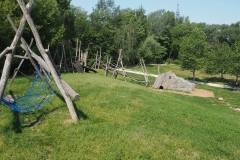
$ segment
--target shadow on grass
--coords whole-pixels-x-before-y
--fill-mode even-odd
[[[15,133],[22,133],[22,130],[19,116],[19,112],[13,111],[12,112],[14,117],[13,118],[13,123],[12,121],[13,128],[12,128]]]
[[[36,116],[35,113],[32,112],[27,114],[31,115],[30,114],[34,116],[34,120],[30,121],[29,122],[28,124],[24,124],[22,125],[20,120],[20,116],[18,115],[21,113],[14,111],[12,111],[14,118],[13,116],[12,126],[12,130],[16,133],[22,133],[22,130],[23,128],[32,127],[38,123],[42,117],[43,117],[51,113],[60,108],[60,107],[56,108],[55,108],[51,110],[46,111],[42,111],[40,115]],[[27,115],[26,113],[25,115]]]
[[[214,82],[212,83],[217,82],[221,82],[227,85],[231,85],[229,86],[235,85],[235,81],[232,79],[227,79],[219,77],[210,77],[208,78],[204,78],[204,81],[209,82]]]
[[[78,117],[78,119],[82,119],[81,118],[85,120],[89,117],[83,112],[77,108],[76,103],[73,102],[73,105],[75,110]],[[60,98],[58,99],[62,99],[60,100],[65,103],[65,100],[63,96],[58,93],[57,96]]]
[[[222,83],[226,85],[228,85],[234,87],[235,85],[235,81],[232,79],[227,79],[219,77],[207,77],[203,79],[195,78],[195,81],[203,82],[208,83]],[[190,80],[194,79],[192,77],[187,77],[186,79]]]

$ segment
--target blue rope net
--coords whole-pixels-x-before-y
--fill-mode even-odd
[[[2,100],[11,110],[24,113],[31,112],[35,111],[42,107],[53,99],[57,93],[57,87],[53,80],[47,75],[46,74],[43,76],[45,81],[47,81],[51,87],[49,89],[49,86],[41,79],[37,73],[36,73],[35,77],[31,86],[27,92],[20,97],[16,97],[12,96],[10,100],[6,95],[6,97],[2,97]]]

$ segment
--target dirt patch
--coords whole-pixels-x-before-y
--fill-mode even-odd
[[[72,119],[65,119],[67,120],[63,120],[65,121],[62,123],[67,124],[75,123]]]
[[[196,89],[196,88],[190,93],[183,92],[177,91],[167,90],[157,89],[153,89],[155,90],[163,92],[171,92],[173,93],[185,95],[191,96],[206,97],[204,98],[210,97],[214,97],[214,93],[210,91],[202,89]]]

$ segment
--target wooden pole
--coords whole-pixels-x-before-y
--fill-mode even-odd
[[[64,90],[59,77],[52,63],[44,49],[38,32],[32,19],[29,13],[26,8],[24,3],[23,0],[17,0],[18,3],[29,25],[31,29],[33,34],[36,41],[37,47],[43,58],[47,64],[56,83],[66,102],[70,113],[73,120],[74,121],[78,121],[78,118],[73,104],[70,98],[66,93],[65,90]]]
[[[96,54],[95,69],[97,69],[98,59],[98,50]]]
[[[19,27],[11,44],[10,48],[12,48],[12,53],[7,55],[3,69],[3,70],[0,83],[0,98],[2,97],[6,87],[7,81],[9,77],[10,69],[11,71],[11,66],[14,55],[16,51],[16,47],[19,42],[20,38],[21,39],[23,31],[25,27],[26,22],[26,18],[23,16],[20,22],[20,23]],[[32,7],[35,1],[36,0],[31,0],[25,7],[25,4],[22,4],[25,9],[26,12],[30,13]],[[1,100],[0,102],[1,104]]]
[[[142,72],[144,73],[145,83],[146,81],[146,85],[147,87],[149,83],[148,80],[148,76],[147,71],[144,60],[142,59],[140,59],[140,63],[142,68]]]
[[[101,48],[100,46],[100,51],[98,63],[98,70],[100,65],[101,59]]]
[[[22,59],[21,62],[25,60],[29,60],[29,57],[28,59],[27,54],[23,55],[25,56],[15,55],[14,54],[14,58],[17,58]],[[17,68],[17,70],[18,70],[18,69]]]
[[[0,59],[2,59],[2,57],[4,57],[7,53],[11,52],[12,48],[8,47],[7,48],[6,47],[0,55]]]
[[[77,42],[76,49],[75,62],[77,60],[78,54],[78,39],[77,37]]]
[[[57,66],[56,66],[52,57],[49,49],[49,45],[48,44],[48,49],[45,49],[45,51],[49,58],[54,68],[58,75],[59,76],[61,76],[60,72],[57,68]]]
[[[107,76],[108,72],[108,63],[109,65],[108,59],[108,55],[107,57],[107,61],[105,67],[105,76]]]

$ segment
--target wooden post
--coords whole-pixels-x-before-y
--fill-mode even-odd
[[[140,63],[142,68],[142,72],[144,73],[145,83],[146,81],[146,87],[147,87],[149,83],[148,80],[148,76],[146,68],[145,63],[143,59],[140,59]]]
[[[19,42],[20,38],[21,39],[23,31],[25,27],[26,22],[26,18],[23,16],[20,22],[20,23],[19,27],[11,44],[10,48],[12,49],[12,53],[7,55],[3,69],[3,72],[1,77],[0,86],[0,98],[2,97],[6,87],[7,81],[9,77],[10,69],[11,71],[11,66],[14,55],[16,51],[16,47]],[[26,12],[30,12],[33,5],[35,1],[36,0],[31,0],[25,7],[25,4],[22,4],[26,11]],[[1,100],[0,102],[1,104]]]
[[[57,68],[57,66],[56,66],[52,57],[49,49],[49,45],[48,44],[48,49],[45,49],[45,51],[47,54],[54,68],[58,75],[59,76],[61,76],[60,72]]]
[[[78,61],[81,61],[82,59],[81,52],[82,54],[81,47],[81,40],[79,43],[79,54]]]
[[[109,64],[108,59],[108,55],[107,57],[107,61],[105,67],[105,76],[107,76],[108,72],[108,62]]]
[[[18,3],[29,25],[31,29],[33,34],[36,41],[37,47],[42,56],[47,64],[56,83],[66,102],[70,113],[73,120],[73,121],[77,121],[78,119],[77,115],[72,102],[70,98],[66,93],[65,90],[64,90],[59,77],[55,69],[43,47],[39,34],[29,13],[26,8],[24,3],[23,0],[17,0]]]

